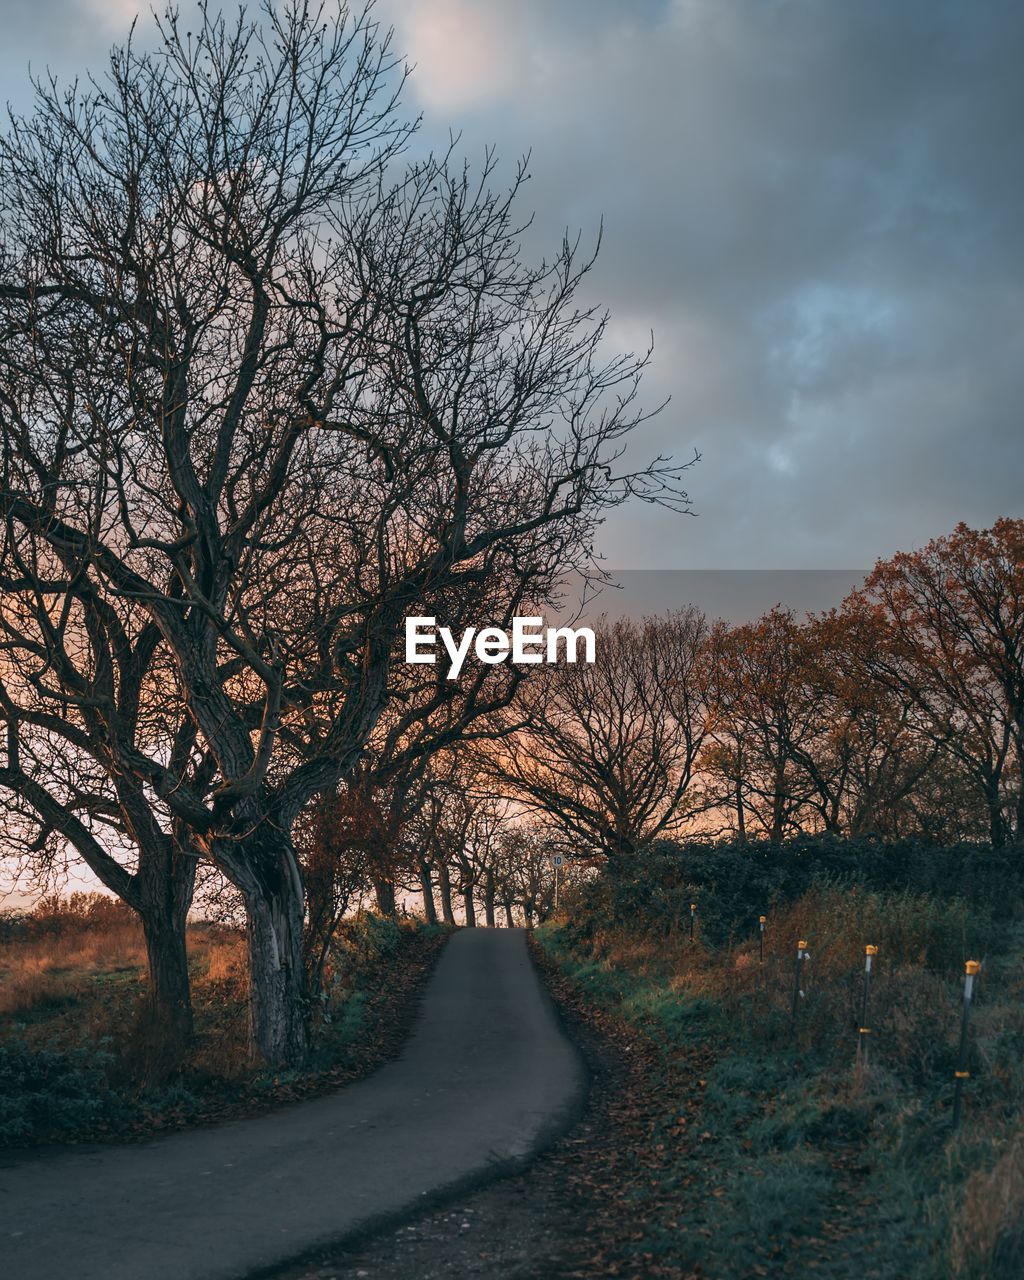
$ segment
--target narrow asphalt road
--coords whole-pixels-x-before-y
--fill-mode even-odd
[[[573,1120],[584,1090],[581,1062],[563,1034],[529,958],[522,930],[463,930],[450,939],[428,986],[416,1026],[401,1059],[335,1095],[299,1104],[262,1117],[169,1136],[147,1144],[38,1155],[9,1155],[0,1160],[0,1275],[15,1280],[238,1280],[426,1203],[424,1198],[520,1161]]]

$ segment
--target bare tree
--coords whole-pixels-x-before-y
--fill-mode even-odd
[[[446,922],[452,923],[450,870],[459,862],[434,865],[438,846],[437,824],[449,815],[453,796],[464,794],[473,767],[465,752],[466,744],[481,744],[507,730],[496,714],[508,707],[523,676],[523,669],[480,663],[456,683],[448,680],[445,665],[397,665],[391,673],[388,704],[380,717],[357,767],[344,779],[334,800],[324,807],[320,821],[329,820],[334,834],[322,842],[321,874],[326,875],[331,855],[336,856],[342,889],[350,878],[353,852],[357,854],[382,914],[396,914],[399,893],[416,888],[421,892],[427,921],[437,923],[433,886],[435,871],[446,878],[442,886]],[[459,587],[460,606],[467,607],[466,594],[472,593],[477,615],[510,622],[517,608],[516,584],[496,574]],[[442,618],[450,614],[450,601],[441,600]]]
[[[505,879],[501,891],[507,918],[511,919],[513,906],[519,906],[525,924],[530,927],[545,920],[551,915],[554,905],[554,871],[553,856],[557,853],[570,856],[563,866],[561,874],[563,885],[574,877],[581,867],[593,865],[593,860],[572,859],[570,849],[544,822],[526,820],[510,822],[503,834]]]
[[[831,818],[835,761],[826,748],[829,726],[823,711],[821,693],[813,680],[808,633],[790,612],[778,606],[754,622],[730,629],[719,624],[714,639],[715,738],[717,749],[709,759],[728,786],[721,800],[735,802],[740,836],[745,839],[753,825],[775,842],[799,828],[808,810],[816,808]]]
[[[933,786],[939,774],[945,775],[938,791],[949,791],[950,775],[940,764],[941,745],[920,730],[919,719],[912,697],[873,678],[872,666],[885,642],[884,627],[873,614],[847,607],[808,621],[811,659],[807,675],[816,689],[829,730],[823,742],[823,764],[812,767],[812,777],[818,777],[818,804],[827,828],[854,836],[870,834],[894,838],[921,830],[938,839],[960,838],[965,832],[961,824],[953,831],[945,822],[938,829],[919,820],[926,814],[937,814],[933,799],[923,807],[918,802]],[[961,788],[957,788],[957,806],[965,816],[972,805],[964,806]]]
[[[321,10],[297,0],[255,22],[203,14],[194,35],[166,17],[157,53],[116,49],[105,78],[66,90],[41,82],[33,116],[14,120],[0,147],[0,412],[4,541],[0,566],[14,624],[6,629],[8,662],[46,668],[27,702],[13,686],[3,705],[10,743],[2,785],[74,841],[74,803],[46,773],[19,764],[26,736],[43,729],[89,759],[116,791],[126,830],[147,825],[211,860],[244,896],[248,919],[252,1049],[270,1063],[297,1060],[305,1053],[304,889],[290,832],[303,806],[353,768],[389,699],[389,680],[407,612],[427,612],[435,595],[482,574],[508,574],[544,600],[567,570],[591,571],[590,550],[601,512],[632,497],[683,505],[678,467],[618,465],[629,432],[645,418],[635,401],[646,355],[605,356],[606,316],[575,301],[593,258],[567,239],[549,263],[524,264],[515,202],[526,173],[496,193],[492,155],[477,175],[448,155],[420,160],[392,178],[410,131],[396,112],[400,79],[388,36],[365,13],[324,20]],[[175,681],[174,753],[125,732],[122,708],[143,648],[159,649]],[[83,837],[75,846],[98,865],[103,858]],[[40,726],[36,697],[58,710]]]
[[[169,1072],[184,1052],[193,1033],[185,929],[196,877],[198,852],[187,825],[145,787],[144,781],[118,768],[118,757],[157,756],[195,787],[209,784],[211,759],[198,750],[194,726],[182,716],[179,702],[160,691],[174,682],[154,627],[134,628],[130,609],[100,608],[81,581],[57,609],[48,590],[65,571],[48,558],[41,564],[37,547],[21,545],[0,579],[5,595],[0,621],[0,711],[6,725],[6,750],[0,770],[0,797],[8,842],[16,838],[38,867],[57,839],[73,849],[104,885],[137,911],[143,927],[149,965],[149,985],[143,1012],[150,1026],[143,1042],[153,1047],[153,1070]]]
[[[592,664],[562,662],[523,687],[521,704],[515,708],[527,725],[498,760],[496,774],[509,780],[521,802],[540,814],[582,853],[600,852],[614,868],[626,869],[640,845],[677,828],[699,806],[693,786],[697,764],[708,728],[707,623],[693,608],[660,619],[622,620],[596,627],[596,661]]]

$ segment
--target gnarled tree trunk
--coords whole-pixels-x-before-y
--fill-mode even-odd
[[[244,841],[233,847],[225,842],[220,849],[220,864],[242,893],[246,904],[249,972],[249,1037],[251,1059],[276,1067],[300,1065],[309,1051],[308,1003],[304,951],[305,900],[300,870],[290,838],[277,826],[265,821]]]
[[[383,878],[374,880],[374,889],[378,912],[382,917],[395,918],[397,914],[396,887],[394,882]]]
[[[475,928],[477,924],[473,888],[472,884],[466,884],[462,891],[465,919],[465,926],[468,928]]]
[[[194,893],[197,859],[179,837],[150,834],[139,845],[138,869],[130,881],[126,898],[141,920],[147,953],[147,987],[137,1027],[143,1078],[150,1084],[162,1084],[180,1068],[192,1042],[194,1031],[187,949],[186,924]]]
[[[184,920],[177,926],[158,916],[142,917],[148,964],[148,982],[146,994],[138,1013],[133,1037],[137,1051],[140,1076],[147,1085],[163,1085],[181,1069],[193,1039],[193,1021]]]
[[[271,1066],[299,1065],[308,1053],[307,1007],[302,943],[303,931],[302,900],[287,892],[255,895],[246,899],[249,966],[249,1024],[251,1056]]]
[[[179,1063],[192,1039],[193,1023],[184,914],[173,913],[169,916],[162,914],[142,914],[142,921],[148,964],[148,986],[144,1003],[145,1016],[161,1041],[159,1052],[168,1071]]]
[[[489,868],[485,875],[484,888],[484,897],[485,919],[487,927],[492,928],[496,927],[495,907],[496,903],[496,887],[494,873]]]

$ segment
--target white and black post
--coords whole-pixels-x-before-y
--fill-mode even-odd
[[[800,939],[797,945],[794,984],[792,1000],[790,1033],[792,1039],[795,1031],[799,1002],[804,994],[801,984],[803,963],[810,959],[810,953],[806,950],[807,944],[806,940]]]
[[[857,1065],[862,1069],[867,1066],[868,1056],[868,1037],[871,1031],[867,1024],[871,977],[873,960],[878,951],[878,947],[867,943],[865,947],[865,962],[857,1050]]]
[[[557,914],[559,905],[559,877],[560,870],[564,862],[564,856],[560,854],[554,854],[552,859],[554,878],[554,913]]]
[[[971,1076],[967,1066],[967,1059],[969,1039],[969,1017],[973,994],[975,976],[980,972],[981,966],[980,961],[968,960],[965,964],[965,972],[962,1015],[957,1067],[955,1073],[955,1087],[952,1120],[952,1127],[957,1128],[960,1122],[962,1110],[962,1098],[964,1083]]]

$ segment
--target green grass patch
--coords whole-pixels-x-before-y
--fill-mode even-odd
[[[297,1071],[265,1071],[250,1066],[247,1055],[247,996],[243,937],[231,931],[200,933],[191,959],[195,1036],[192,1052],[180,1075],[158,1087],[141,1082],[137,1013],[144,991],[144,969],[112,962],[100,936],[81,930],[70,942],[58,933],[24,941],[16,936],[3,942],[8,968],[27,973],[23,995],[0,1019],[0,1146],[145,1136],[153,1132],[242,1115],[272,1104],[322,1093],[366,1074],[396,1051],[405,1036],[416,992],[425,980],[447,931],[366,917],[345,924],[330,958],[330,988],[315,1009],[315,1036],[309,1061]],[[72,947],[87,961],[76,968],[61,963]]]
[[[628,1023],[644,1056],[651,1136],[644,1178],[630,1182],[631,1226],[617,1243],[623,1266],[693,1267],[710,1280],[806,1271],[838,1279],[1007,1280],[1021,1275],[1024,1210],[1024,996],[1020,975],[1024,934],[1003,909],[997,931],[988,915],[900,887],[890,891],[834,882],[815,885],[774,917],[786,945],[775,939],[762,968],[746,939],[717,946],[642,929],[642,917],[630,928],[581,915],[583,903],[571,902],[572,924],[546,924],[535,934],[539,945],[594,1007]],[[989,946],[973,1018],[967,1116],[958,1133],[949,1124],[965,951],[984,941]],[[864,939],[881,947],[870,1008],[871,1060],[866,1070],[855,1064]],[[798,927],[813,951],[794,1028],[790,1019],[793,968],[787,952]],[[706,1062],[693,1082],[693,1061]]]

